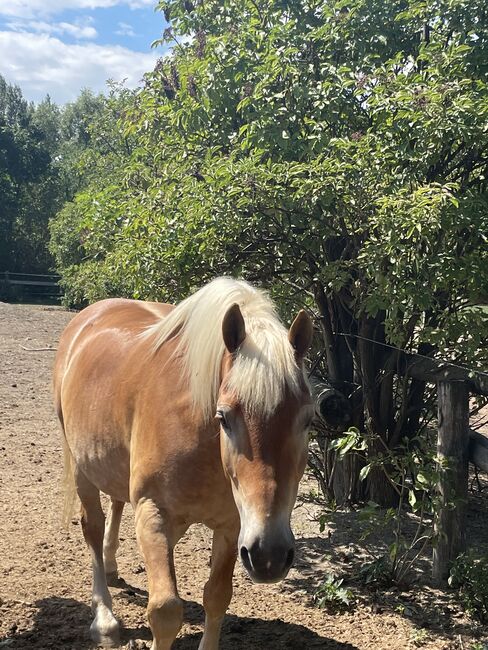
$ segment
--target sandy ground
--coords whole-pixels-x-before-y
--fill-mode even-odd
[[[88,632],[90,621],[90,562],[76,518],[68,531],[62,529],[60,488],[61,452],[59,432],[52,406],[50,378],[54,352],[25,350],[21,347],[56,347],[60,332],[73,314],[54,307],[0,304],[0,646],[17,650],[68,649],[80,650],[91,647]],[[488,633],[465,618],[452,596],[429,588],[427,572],[411,590],[355,591],[356,604],[338,615],[316,608],[312,594],[328,569],[338,570],[348,579],[361,554],[353,519],[349,513],[335,513],[331,527],[320,534],[317,517],[323,510],[304,496],[315,486],[309,478],[304,484],[294,515],[294,528],[298,542],[297,561],[288,578],[278,586],[253,585],[240,566],[235,567],[233,599],[224,625],[221,646],[225,650],[276,649],[385,650],[420,647],[439,650],[478,650]],[[122,647],[129,649],[151,647],[145,613],[146,599],[144,567],[135,542],[131,509],[127,505],[122,525],[119,570],[127,584],[112,590],[115,614],[123,621]],[[209,570],[210,534],[203,526],[194,526],[177,547],[176,562],[180,595],[187,601],[184,625],[174,647],[179,650],[196,649],[202,632],[203,610],[201,606],[202,590]],[[486,535],[486,497],[473,497],[468,538],[472,544],[475,536]]]

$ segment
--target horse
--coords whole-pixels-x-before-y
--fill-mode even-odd
[[[192,523],[201,522],[213,531],[210,574],[203,591],[205,626],[198,650],[217,650],[222,622],[232,595],[232,578],[237,555],[253,582],[272,583],[285,578],[294,560],[294,538],[289,521],[307,460],[308,432],[315,410],[304,367],[304,358],[314,333],[310,317],[302,309],[287,331],[279,319],[274,304],[266,293],[241,280],[225,277],[214,279],[174,307],[168,304],[125,299],[106,299],[88,306],[73,318],[61,336],[54,367],[54,402],[63,432],[66,501],[80,497],[82,532],[91,554],[93,576],[91,637],[95,643],[109,647],[119,643],[119,624],[113,613],[109,586],[117,577],[116,549],[123,506],[129,501],[134,509],[136,537],[145,562],[148,584],[147,615],[153,638],[153,650],[169,650],[182,625],[183,604],[177,592],[173,555],[174,547]],[[110,514],[105,523],[99,492],[111,496]]]

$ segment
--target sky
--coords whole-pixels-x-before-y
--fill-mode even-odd
[[[163,52],[162,48],[152,49],[150,44],[162,35],[166,24],[162,13],[153,11],[158,0],[0,0],[0,73],[9,83],[19,85],[26,100],[39,102],[48,94],[58,105],[75,100],[83,88],[89,88],[97,92],[106,90],[106,80],[125,81],[130,88],[138,86],[145,71],[152,70],[157,59]]]

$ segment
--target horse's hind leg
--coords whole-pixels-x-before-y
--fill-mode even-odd
[[[205,611],[205,622],[204,633],[199,645],[199,650],[217,650],[219,646],[220,631],[224,616],[232,596],[232,579],[237,553],[237,542],[239,527],[224,530],[216,529],[213,536],[211,570],[209,579],[205,585],[203,602]]]
[[[76,488],[81,502],[81,519],[84,537],[92,555],[93,584],[92,591],[92,610],[94,614],[94,619],[90,627],[90,631],[93,641],[100,645],[113,646],[118,644],[119,636],[119,625],[112,612],[112,600],[107,585],[103,560],[104,516],[100,501],[100,494],[98,489],[84,477],[81,472],[75,471]]]
[[[116,553],[119,546],[119,530],[124,506],[124,502],[111,499],[110,507],[105,527],[105,531],[103,543],[103,555],[104,567],[108,585],[115,586],[118,580],[118,572],[116,558]]]

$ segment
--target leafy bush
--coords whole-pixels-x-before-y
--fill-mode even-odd
[[[342,586],[345,579],[336,577],[334,574],[327,574],[325,580],[320,586],[316,592],[315,597],[315,603],[320,608],[325,608],[329,610],[336,611],[341,610],[349,606],[352,602],[352,591]]]
[[[484,557],[479,559],[476,559],[469,555],[463,554],[456,559],[451,568],[449,580],[449,584],[453,587],[459,590],[459,594],[462,602],[468,614],[473,618],[484,624],[488,623],[488,558]]]
[[[371,584],[384,585],[389,585],[392,581],[392,568],[390,560],[387,556],[381,556],[376,558],[370,562],[362,565],[359,574],[360,579],[367,585]]]
[[[390,537],[386,555],[377,555],[377,550],[369,549],[374,561],[362,568],[360,577],[367,583],[399,583],[404,581],[412,567],[425,550],[429,543],[435,543],[434,521],[441,504],[437,489],[440,472],[448,470],[446,461],[437,457],[435,446],[428,436],[404,439],[397,449],[391,450],[385,445],[378,447],[381,438],[372,433],[363,433],[353,427],[332,443],[340,458],[353,453],[358,455],[363,465],[359,476],[363,481],[373,468],[382,473],[392,487],[397,499],[396,506],[384,509],[371,500],[358,512],[358,517],[363,526],[362,540],[367,542],[373,533],[382,530],[384,538]],[[410,528],[407,524],[411,515],[415,515],[415,530],[409,534]]]

